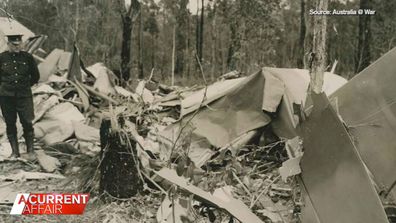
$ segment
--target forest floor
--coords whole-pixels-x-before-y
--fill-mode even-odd
[[[280,178],[278,170],[279,165],[276,160],[265,160],[268,154],[261,154],[244,155],[244,161],[230,163],[218,168],[201,179],[200,185],[206,185],[206,191],[210,186],[217,187],[221,184],[225,185],[224,176],[229,174],[228,169],[240,169],[230,179],[226,179],[228,186],[232,188],[234,197],[242,201],[248,206],[252,206],[251,210],[265,222],[298,222],[298,205],[299,193],[294,180],[284,184]],[[128,222],[157,222],[158,211],[165,196],[161,191],[149,187],[134,197],[127,199],[117,199],[104,194],[99,195],[97,190],[99,182],[94,181],[90,193],[90,199],[83,215],[9,215],[14,199],[5,204],[4,200],[0,206],[0,222],[103,222],[110,223],[115,222],[119,223]],[[81,193],[81,186],[88,178],[95,179],[97,171],[95,158],[77,155],[62,170],[55,173],[65,177],[64,179],[47,178],[43,179],[29,179],[29,177],[20,177],[16,179],[1,181],[0,186],[0,194],[4,194],[9,191],[8,195],[18,193]],[[25,176],[42,171],[39,163],[4,159],[0,166],[0,172],[8,177],[21,171],[26,171]],[[230,215],[223,211],[211,208],[206,208],[195,206],[196,216],[193,222],[230,222]],[[84,171],[79,171],[79,167],[85,167]],[[96,165],[89,165],[90,161]]]
[[[142,194],[132,198],[105,203],[101,200],[99,196],[91,196],[88,204],[83,215],[10,215],[13,200],[7,204],[0,204],[0,222],[12,223],[15,222],[156,222],[149,219],[154,216],[161,201],[161,197],[154,194]],[[0,185],[0,193],[5,194],[5,190],[13,194],[17,192],[26,193],[82,193],[78,191],[80,180],[74,173],[64,173],[65,179],[59,179],[52,178],[42,179],[34,179],[30,180],[25,178],[18,179],[13,181],[3,181]],[[27,176],[31,173],[35,173],[42,168],[36,163],[30,163],[13,160],[3,162],[0,166],[0,172],[8,175],[19,172],[22,170],[27,172]]]

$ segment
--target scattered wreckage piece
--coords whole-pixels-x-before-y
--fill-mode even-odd
[[[35,123],[41,119],[45,114],[46,112],[56,105],[59,104],[59,98],[57,95],[53,95],[43,94],[42,95],[38,95],[33,98],[34,104],[34,110],[35,117],[33,121],[33,123]]]
[[[395,104],[396,96],[396,92],[394,83],[396,83],[396,67],[395,63],[396,57],[396,48],[393,49],[380,58],[353,78],[347,84],[331,95],[330,99],[333,103],[351,135],[354,143],[360,154],[364,162],[374,177],[374,181],[379,185],[381,191],[386,194],[388,190],[392,196],[396,199],[396,189],[391,187],[396,181],[395,171],[396,167],[396,108]]]
[[[249,142],[250,137],[255,136],[252,132],[270,123],[274,131],[279,137],[292,138],[296,136],[295,128],[300,118],[296,114],[299,110],[294,108],[295,104],[304,104],[310,78],[307,70],[296,69],[265,68],[247,77],[227,80],[208,86],[207,99],[202,102],[204,106],[200,105],[204,96],[204,90],[197,91],[181,102],[181,119],[177,122],[168,126],[165,130],[158,134],[158,140],[163,146],[163,150],[171,151],[174,143],[178,148],[182,137],[178,137],[183,128],[185,137],[192,139],[189,151],[201,150],[202,154],[210,154],[200,148],[231,148],[234,153],[238,150],[229,146],[236,142],[237,148],[243,143]],[[324,89],[328,95],[346,83],[345,79],[334,74],[325,73],[324,80]],[[207,156],[206,160],[198,160],[191,156],[190,158],[201,165],[211,157]],[[278,117],[270,117],[277,111]],[[240,136],[241,141],[237,142]],[[251,134],[246,135],[249,131]]]
[[[87,70],[90,71],[95,78],[95,82],[93,86],[97,91],[107,95],[111,94],[114,95],[116,94],[115,86],[115,82],[119,81],[118,80],[118,79],[113,72],[109,69],[102,63],[96,63],[91,66],[87,67]]]
[[[0,184],[0,205],[10,205],[14,203],[15,197],[18,195],[16,194],[23,192],[21,191],[15,191],[15,185],[12,183],[14,182],[7,182]]]
[[[21,170],[18,173],[6,175],[7,176],[0,176],[0,181],[8,181],[27,180],[40,180],[54,178],[59,179],[63,179],[65,178],[63,175],[51,173],[33,172],[28,172]]]
[[[248,145],[249,142],[261,132],[257,130],[252,130],[245,133],[238,137],[228,144],[219,149],[220,152],[224,150],[228,150],[229,151],[235,156],[236,156],[243,146]]]
[[[137,86],[135,90],[135,93],[140,97],[141,101],[142,101],[147,104],[152,104],[154,101],[154,96],[151,91],[146,88],[146,81],[140,81]]]
[[[100,138],[99,129],[89,126],[81,122],[76,121],[72,121],[73,129],[74,127],[75,132],[74,132],[77,139],[77,140],[82,141],[96,142],[100,142]]]
[[[70,59],[70,63],[69,63],[66,75],[66,78],[69,80],[77,82],[83,82],[84,76],[83,78],[83,73],[81,67],[81,60],[79,54],[79,49],[78,49],[76,44],[73,45],[73,50]]]
[[[299,129],[303,139],[304,155],[301,161],[302,177],[303,185],[313,206],[319,221],[324,223],[331,222],[348,222],[352,223],[369,222],[388,222],[383,208],[381,202],[365,168],[358,152],[347,130],[332,107],[328,99],[324,93],[317,95],[312,93],[313,108],[312,113],[301,125]]]
[[[273,97],[266,97],[263,99],[269,99],[263,101],[263,109],[269,112],[276,111],[277,117],[271,121],[271,125],[274,133],[279,137],[291,139],[298,135],[295,129],[299,123],[303,118],[301,114],[301,108],[305,106],[310,78],[308,70],[296,69],[272,68],[264,68],[266,77],[266,78],[271,79],[271,84],[264,87],[264,95],[271,96]],[[330,95],[342,86],[347,83],[347,80],[338,75],[327,72],[325,72],[324,75],[323,91],[329,96]],[[278,95],[282,92],[281,88],[284,87],[283,94],[281,100]],[[275,97],[277,100],[273,100]]]
[[[32,87],[32,93],[33,95],[48,94],[50,95],[55,94],[59,96],[61,95],[60,92],[57,91],[50,86],[51,85],[45,84],[41,84]]]
[[[293,139],[287,140],[285,145],[286,149],[289,159],[283,162],[281,167],[279,168],[279,172],[281,176],[283,181],[286,182],[288,177],[297,175],[301,173],[300,163],[302,156],[303,158],[302,145],[302,140],[298,137],[294,137]]]
[[[263,113],[261,109],[262,94],[256,94],[263,91],[263,85],[258,83],[264,83],[264,77],[260,71],[242,80],[240,84],[236,85],[231,89],[227,90],[229,93],[210,104],[208,107],[202,107],[199,112],[185,116],[182,120],[167,127],[164,131],[160,133],[160,140],[165,139],[173,141],[179,133],[181,128],[186,125],[191,125],[192,133],[197,141],[207,140],[210,144],[205,148],[210,148],[210,145],[220,148],[227,145],[239,136],[251,130],[267,125],[270,121],[270,117]],[[190,117],[195,114],[193,119]],[[248,98],[251,100],[244,100]]]
[[[221,81],[213,83],[213,84],[208,86],[206,90],[202,89],[191,94],[181,101],[181,112],[180,117],[183,117],[195,111],[201,106],[201,102],[203,101],[203,105],[206,105],[222,97],[223,97],[229,93],[247,77],[235,79]]]
[[[68,68],[68,65],[70,61],[71,53],[60,49],[54,49],[52,52],[47,55],[43,62],[42,62],[38,64],[38,68],[40,73],[40,78],[39,82],[44,82],[48,81],[48,80],[51,75],[64,73]]]
[[[34,124],[35,134],[38,139],[43,141],[47,145],[63,141],[73,135],[74,131],[72,121],[82,122],[86,119],[77,108],[70,103],[66,102],[65,103],[61,103],[54,106],[44,114],[44,115],[39,121]]]
[[[242,73],[236,70],[234,70],[229,72],[225,74],[224,74],[217,78],[217,80],[226,80],[240,78],[242,75]]]
[[[383,209],[380,202],[377,193],[383,198],[394,199],[396,191],[393,187],[396,181],[393,175],[395,164],[395,152],[394,148],[395,140],[395,115],[396,111],[393,102],[396,96],[392,82],[396,77],[393,64],[396,57],[396,47],[360,73],[330,96],[330,101],[334,109],[333,116],[337,117],[337,123],[347,130],[343,134],[350,138],[350,142],[343,145],[325,148],[335,142],[339,143],[339,137],[331,142],[323,138],[321,143],[326,147],[318,146],[320,152],[313,156],[305,154],[302,161],[302,167],[308,162],[315,163],[319,160],[326,159],[330,156],[337,160],[337,173],[341,173],[341,168],[347,171],[342,174],[338,174],[342,179],[346,178],[349,181],[333,179],[333,183],[338,181],[337,187],[341,191],[334,192],[340,200],[331,202],[335,205],[327,205],[323,208],[323,199],[327,199],[331,195],[323,196],[323,189],[316,199],[322,198],[319,202],[312,199],[313,194],[318,193],[316,189],[308,188],[310,178],[304,179],[301,183],[306,186],[304,196],[308,202],[306,208],[303,209],[303,222],[326,222],[343,221],[342,218],[348,219],[347,222],[387,222]],[[332,162],[321,163],[319,170],[312,167],[303,169],[302,176],[309,174],[309,171],[317,171],[317,174],[328,174],[330,169],[335,169]],[[328,210],[322,212],[329,213],[324,215],[318,212],[327,207],[345,207],[347,205],[355,207],[336,210],[332,221],[328,215],[332,213]],[[348,157],[348,165],[353,167],[343,168],[342,156],[352,150],[359,160],[353,162],[354,158]],[[348,200],[343,203],[344,196],[339,196],[348,189],[359,193],[348,194]],[[364,183],[360,182],[356,179],[358,170],[363,177]],[[350,170],[354,171],[354,177],[344,177]],[[343,147],[343,153],[333,151]],[[370,193],[361,191],[370,187]],[[320,183],[322,189],[329,184]],[[351,182],[345,187],[340,186],[346,182]],[[327,181],[331,179],[327,176],[322,178]],[[334,131],[327,131],[333,137]],[[375,185],[377,191],[372,192]],[[326,154],[330,150],[332,154]],[[367,197],[375,201],[369,201]],[[323,220],[327,216],[327,221]],[[319,121],[323,123],[324,119]]]
[[[176,223],[191,222],[195,222],[196,218],[196,217],[192,208],[191,200],[181,197],[177,197],[172,200],[172,201],[166,196],[162,202],[161,205],[157,211],[156,219],[158,223],[167,223],[171,222]]]
[[[26,51],[31,54],[34,55],[34,58],[38,58],[39,57],[33,54],[33,53],[41,49],[40,47],[41,47],[48,37],[49,36],[43,35],[36,35],[38,36],[30,37],[25,44],[25,51]]]
[[[12,150],[9,142],[8,142],[5,141],[0,144],[0,161],[5,161],[3,160],[8,159],[8,156],[9,158],[12,152]]]
[[[100,92],[99,92],[92,87],[90,86],[84,85],[86,84],[81,84],[82,88],[83,87],[91,93],[94,94],[94,95],[106,100],[113,104],[118,105],[121,103],[104,94]]]
[[[131,98],[135,101],[133,102],[138,102],[138,98],[137,94],[131,92],[119,86],[114,86],[115,92],[119,95],[127,99],[130,98]]]
[[[80,151],[74,146],[70,143],[71,140],[68,140],[69,142],[58,142],[53,144],[47,145],[43,145],[41,149],[49,156],[56,158],[60,163],[60,164],[59,168],[62,169],[68,165],[73,158],[74,157],[75,157],[80,153],[86,154],[85,153],[80,147]],[[95,153],[98,154],[99,152]]]
[[[59,168],[61,165],[60,161],[58,159],[48,155],[42,150],[36,150],[35,153],[36,151],[37,160],[40,165],[44,171],[50,173],[54,172],[59,169]]]
[[[74,86],[74,87],[77,91],[83,105],[82,111],[88,111],[90,104],[89,95],[87,91],[84,87],[79,81],[75,80],[74,82],[72,81],[68,81],[68,83],[69,83]]]
[[[226,201],[218,198],[211,194],[193,185],[185,178],[179,177],[175,171],[167,168],[164,168],[159,171],[154,171],[155,174],[168,181],[180,187],[189,193],[194,194],[197,200],[200,200],[209,203],[215,207],[220,208],[226,211],[237,219],[242,222],[249,223],[262,223],[264,222],[253,213],[251,212],[250,208],[246,206],[243,202],[232,197],[228,196]]]

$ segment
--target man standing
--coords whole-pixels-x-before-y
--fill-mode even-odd
[[[33,100],[31,87],[38,82],[40,75],[35,61],[32,55],[22,50],[22,35],[18,33],[19,34],[7,35],[8,41],[8,46],[9,50],[0,54],[0,106],[6,125],[6,133],[12,149],[12,157],[16,158],[20,156],[18,144],[18,140],[16,124],[17,116],[18,116],[23,128],[23,137],[24,135],[28,155],[28,159],[35,159],[33,143],[34,137],[34,131],[32,123],[34,116]]]

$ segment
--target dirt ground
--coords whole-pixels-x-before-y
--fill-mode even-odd
[[[277,167],[273,161],[251,160],[251,162],[242,164],[231,164],[211,171],[200,179],[198,186],[210,191],[210,187],[217,187],[228,184],[232,186],[235,192],[234,197],[242,201],[248,206],[257,198],[257,202],[251,210],[265,222],[273,222],[267,216],[266,207],[273,206],[272,212],[278,214],[279,219],[283,222],[298,222],[296,211],[296,192],[291,189],[297,186],[291,184],[295,181],[284,184],[280,179]],[[97,185],[93,185],[90,190],[90,199],[83,215],[41,215],[13,216],[9,214],[14,200],[10,200],[7,204],[0,204],[0,222],[105,222],[109,223],[138,222],[156,222],[157,212],[165,196],[161,191],[147,187],[141,194],[129,199],[118,199],[104,195],[97,195]],[[35,180],[19,179],[12,181],[0,181],[0,192],[8,189],[13,192],[36,193],[82,193],[81,182],[89,178],[94,179],[98,172],[97,168],[88,161],[79,160],[79,166],[74,159],[59,172],[66,179],[45,179]],[[39,164],[26,162],[6,160],[0,163],[0,174],[9,175],[22,170],[28,172],[42,171]],[[215,216],[215,220],[210,222],[229,222],[230,216],[223,211],[211,209],[211,213]],[[198,213],[194,222],[209,222],[208,213],[203,213],[202,205],[195,213]],[[233,177],[226,179],[227,173],[230,169],[239,169],[238,174]],[[287,188],[280,191],[270,189],[273,184],[280,188]]]

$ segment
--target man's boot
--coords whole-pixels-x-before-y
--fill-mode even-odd
[[[20,157],[19,148],[18,142],[16,138],[9,138],[9,140],[12,150],[11,158],[16,158]]]
[[[27,159],[31,161],[35,160],[36,158],[34,151],[34,139],[33,134],[27,134],[25,135],[24,135],[26,147],[27,153]]]

